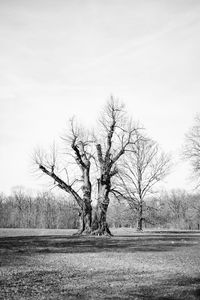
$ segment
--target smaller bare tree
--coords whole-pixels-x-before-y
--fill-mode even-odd
[[[144,137],[138,135],[135,143],[131,147],[129,152],[127,153],[119,167],[120,171],[118,175],[118,179],[116,183],[116,186],[113,190],[114,195],[119,199],[124,199],[129,203],[130,209],[137,212],[137,230],[142,231],[144,218],[143,213],[143,209],[146,198],[155,191],[154,186],[166,176],[169,170],[170,160],[169,156],[162,152],[160,150],[156,142],[148,138]]]
[[[184,157],[190,161],[192,165],[195,176],[197,176],[197,188],[199,188],[200,186],[200,114],[198,114],[195,119],[195,123],[193,127],[192,127],[186,135],[186,138],[185,145],[183,153]]]

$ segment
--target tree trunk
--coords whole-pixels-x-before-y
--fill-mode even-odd
[[[79,229],[76,235],[84,234],[86,235],[91,233],[92,214],[92,209],[91,205],[88,205],[84,204],[82,211],[79,212],[79,218],[80,216],[79,223]]]
[[[112,236],[111,232],[110,232],[108,224],[106,220],[107,212],[108,205],[100,204],[99,203],[95,209],[95,210],[92,223],[92,234],[95,235],[101,235]]]
[[[91,184],[87,177],[85,177],[84,184],[82,188],[83,193],[83,197],[82,208],[79,214],[80,218],[80,226],[79,230],[77,234],[89,234],[91,233],[92,215],[91,195]]]
[[[143,231],[143,207],[142,203],[140,203],[138,209],[137,224],[137,231]]]
[[[98,203],[95,209],[95,211],[92,224],[92,230],[93,230],[92,234],[97,235],[103,235],[112,236],[111,231],[110,233],[109,227],[107,221],[107,211],[109,203],[109,197],[108,197],[110,190],[110,184],[109,179],[106,183],[101,180],[99,180],[98,185]]]

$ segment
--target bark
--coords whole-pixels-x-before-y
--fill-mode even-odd
[[[84,203],[84,207],[82,209],[79,213],[80,220],[79,223],[79,229],[76,235],[85,235],[90,234],[92,230],[91,231],[92,215],[92,211],[91,204],[87,205],[88,204]]]
[[[98,182],[98,203],[95,209],[95,211],[92,226],[93,234],[96,235],[103,235],[112,236],[111,232],[110,232],[108,224],[106,220],[107,215],[107,211],[109,203],[110,182],[110,178],[108,174],[107,177],[104,173]]]
[[[104,235],[105,236],[112,236],[112,232],[111,234],[107,221],[106,223],[106,218],[107,208],[106,208],[101,205],[100,207],[99,203],[95,209],[95,211],[94,216],[92,224],[92,235],[96,235],[100,236]]]
[[[91,196],[91,184],[89,178],[89,170],[87,169],[85,169],[83,173],[84,181],[84,183],[82,187],[83,197],[83,202],[82,209],[80,213],[80,227],[78,233],[79,234],[89,234],[91,233],[92,215]]]

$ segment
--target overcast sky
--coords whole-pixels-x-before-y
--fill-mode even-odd
[[[33,189],[42,188],[41,183],[31,173],[31,154],[37,145],[46,146],[61,135],[70,117],[74,114],[86,126],[93,126],[100,110],[111,93],[121,99],[126,105],[129,112],[135,120],[139,120],[147,129],[150,136],[159,142],[163,149],[174,154],[175,167],[163,186],[167,188],[185,188],[189,190],[192,186],[188,178],[190,173],[189,166],[178,159],[184,140],[184,135],[192,125],[195,114],[200,111],[200,0],[81,0],[0,0],[0,161],[0,190],[9,194],[12,186],[21,185]]]

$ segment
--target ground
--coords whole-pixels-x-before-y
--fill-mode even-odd
[[[130,229],[121,229],[113,232],[115,237],[81,237],[73,236],[73,231],[61,230],[15,230],[0,229],[0,299],[76,299],[179,299],[200,299],[200,232],[150,232],[138,233]]]

